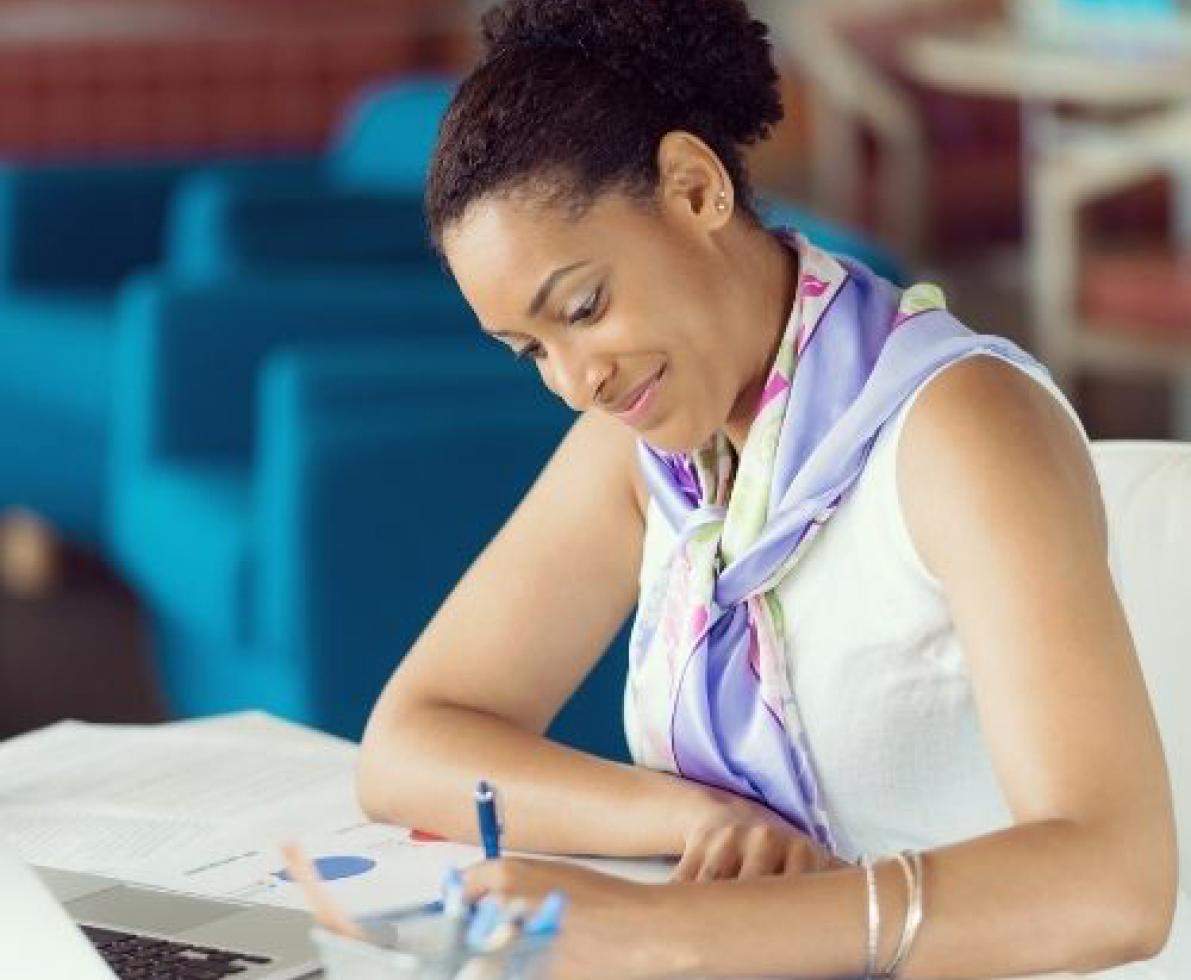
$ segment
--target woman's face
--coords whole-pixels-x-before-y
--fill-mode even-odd
[[[512,197],[481,199],[444,236],[444,250],[453,273],[485,331],[536,366],[546,386],[577,412],[592,409],[611,413],[659,449],[690,452],[741,411],[742,398],[759,366],[763,371],[765,350],[750,349],[732,325],[741,322],[741,298],[730,284],[737,276],[721,237],[705,234],[702,225],[662,206],[652,211],[620,193],[607,192],[578,220],[561,211]]]

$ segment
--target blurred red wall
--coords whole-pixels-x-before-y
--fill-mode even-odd
[[[471,19],[464,0],[0,0],[0,156],[23,159],[166,155],[204,156],[230,153],[308,150],[321,147],[346,101],[365,84],[403,73],[465,67],[472,55]]]

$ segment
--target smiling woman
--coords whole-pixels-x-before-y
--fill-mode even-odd
[[[817,250],[793,230],[769,231],[755,217],[741,150],[781,118],[766,32],[738,0],[507,0],[484,18],[485,57],[460,89],[442,127],[426,198],[431,233],[486,333],[535,365],[543,383],[582,415],[522,504],[455,589],[383,691],[366,732],[359,773],[360,800],[373,817],[473,838],[467,788],[482,773],[502,786],[509,847],[546,852],[677,858],[673,884],[633,885],[559,865],[501,861],[474,871],[470,887],[530,895],[564,886],[572,899],[563,950],[563,975],[654,976],[665,972],[983,978],[1058,970],[1092,971],[1163,954],[1129,977],[1184,977],[1191,969],[1186,916],[1178,912],[1171,796],[1151,709],[1106,560],[1102,504],[1079,423],[1041,365],[1004,339],[977,335],[951,317],[937,287],[897,289],[862,265]],[[541,735],[636,605],[623,719],[636,765],[616,765],[549,742]]]
[[[792,303],[798,256],[759,226],[710,207],[695,213],[722,226],[715,239],[697,237],[681,213],[646,208],[622,194],[612,193],[592,204],[580,219],[557,209],[545,210],[521,194],[478,201],[445,233],[444,248],[459,284],[487,330],[537,366],[545,383],[577,412],[595,408],[614,414],[657,447],[675,451],[692,451],[725,425],[738,446],[743,442]],[[676,132],[662,137],[658,155],[680,189],[668,208],[701,194],[726,193],[727,179],[711,150],[696,136]],[[724,289],[725,283],[753,281],[760,289]]]

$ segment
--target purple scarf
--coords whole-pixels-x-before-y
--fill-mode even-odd
[[[1027,368],[1041,369],[1034,359],[1005,339],[974,334],[946,312],[940,291],[927,285],[903,293],[858,263],[826,255],[796,236],[784,236],[800,255],[800,280],[793,311],[728,498],[729,450],[722,433],[692,455],[663,453],[641,442],[639,457],[653,500],[676,536],[676,544],[654,588],[642,594],[632,638],[625,724],[636,761],[762,802],[830,850],[836,850],[793,691],[789,690],[786,651],[774,588],[800,558],[859,477],[880,430],[915,391],[941,369],[974,355],[990,355]]]

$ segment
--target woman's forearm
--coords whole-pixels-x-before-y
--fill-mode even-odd
[[[681,854],[686,829],[711,805],[711,795],[700,786],[665,774],[611,762],[558,745],[494,716],[461,707],[437,706],[409,710],[396,720],[374,717],[365,736],[357,776],[358,795],[365,812],[373,819],[429,830],[455,840],[477,841],[473,792],[478,778],[489,779],[499,788],[507,847],[549,853],[632,857]]]
[[[1125,873],[1121,844],[1067,822],[1056,821],[1022,826],[930,853],[926,859],[925,920],[904,974],[910,980],[984,978],[1067,971],[1088,972],[1155,955],[1164,944],[1174,904],[1168,876]],[[867,903],[864,873],[858,868],[804,876],[659,887],[657,942],[669,950],[668,966],[708,975],[771,974],[830,977],[863,975]],[[903,877],[895,864],[879,865],[882,933],[880,968],[890,963],[900,935],[907,905]]]

